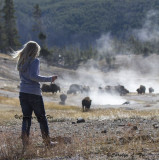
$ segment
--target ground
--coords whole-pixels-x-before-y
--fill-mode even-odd
[[[92,103],[91,109],[87,112],[82,112],[81,100],[85,95],[79,93],[75,95],[68,95],[68,99],[66,101],[66,105],[59,105],[60,100],[59,97],[60,93],[55,94],[49,93],[43,93],[47,117],[50,130],[50,135],[53,141],[58,142],[54,147],[49,149],[44,146],[42,141],[39,124],[33,114],[30,139],[30,145],[26,153],[22,154],[21,131],[22,114],[18,99],[19,89],[18,87],[19,83],[18,73],[15,69],[16,65],[16,61],[13,60],[8,56],[1,54],[0,57],[0,123],[0,160],[8,159],[10,160],[15,159],[54,160],[83,160],[87,159],[92,160],[104,160],[108,159],[113,160],[126,159],[124,160],[141,159],[159,159],[159,116],[158,118],[159,112],[158,106],[159,100],[159,94],[157,93],[139,95],[133,91],[126,95],[118,98],[122,99],[122,101],[118,101],[118,104],[114,104],[116,96],[115,95],[111,104]],[[41,74],[47,75],[54,74],[58,74],[59,78],[58,84],[60,84],[62,92],[66,92],[69,85],[69,81],[64,81],[67,75],[76,78],[75,71],[62,69],[50,66],[48,66],[43,62],[41,65]],[[77,118],[82,118],[86,121],[82,123],[77,123]],[[129,104],[123,105],[123,102],[129,102]],[[104,96],[107,101],[108,97]]]

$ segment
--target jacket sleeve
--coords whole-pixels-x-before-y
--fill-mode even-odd
[[[34,81],[39,82],[51,82],[52,80],[52,76],[43,76],[39,75],[39,61],[40,60],[36,59],[30,64],[30,71],[29,78]]]

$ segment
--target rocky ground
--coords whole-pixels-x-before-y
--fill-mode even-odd
[[[110,159],[115,160],[123,159],[127,160],[134,159],[159,159],[159,137],[158,139],[159,131],[159,120],[157,117],[149,119],[145,118],[136,117],[132,118],[120,118],[112,120],[85,120],[85,122],[78,123],[78,120],[66,120],[62,122],[57,122],[49,121],[50,134],[52,138],[52,140],[58,142],[52,150],[59,152],[60,150],[64,151],[54,158],[37,158],[34,159],[38,160],[83,160],[87,159],[94,160],[103,160]],[[40,134],[40,130],[37,122],[34,119],[33,122],[31,132],[32,144],[36,145],[36,149],[44,148],[41,138]],[[0,134],[4,133],[15,134],[20,135],[21,127],[20,120],[17,120],[16,123],[9,126],[0,126]]]

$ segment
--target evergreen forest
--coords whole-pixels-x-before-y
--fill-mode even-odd
[[[151,28],[154,35],[158,33],[159,15],[159,0],[83,0],[30,0],[25,1],[21,0],[0,0],[0,48],[1,52],[7,52],[10,48],[15,49],[19,48],[20,46],[30,40],[35,40],[42,46],[41,54],[44,58],[49,59],[54,64],[65,62],[65,67],[70,66],[75,66],[75,65],[92,58],[97,58],[97,42],[101,37],[103,35],[108,35],[116,46],[113,52],[116,52],[120,54],[125,54],[125,47],[127,52],[130,50],[135,54],[142,54],[146,56],[152,53],[159,53],[158,45],[159,41],[158,39],[146,39],[144,40],[137,37],[134,31],[139,30],[146,24],[149,32],[148,34],[151,34]],[[106,61],[110,60],[111,53],[107,53]],[[103,57],[101,54],[100,56],[101,60]],[[146,22],[148,19],[149,25]]]

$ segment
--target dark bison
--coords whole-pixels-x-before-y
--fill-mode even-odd
[[[83,92],[83,88],[82,85],[75,84],[71,84],[73,85],[70,85],[69,90],[68,89],[67,94],[73,94],[71,93],[76,94],[78,92],[82,93]]]
[[[116,86],[115,87],[116,91],[122,96],[128,94],[129,92],[124,86],[120,85]]]
[[[60,87],[58,85],[54,84],[50,84],[51,92],[53,93],[57,93],[59,91],[60,93]]]
[[[54,84],[46,85],[48,84],[43,84],[41,90],[44,92],[48,92],[57,93],[59,91],[60,93],[60,87],[58,85]]]
[[[43,84],[41,89],[43,93],[44,92],[51,92],[51,90],[50,85],[44,84]]]
[[[105,91],[108,93],[112,93],[110,94],[116,93],[120,94],[122,96],[127,94],[128,93],[130,92],[123,86],[121,85],[113,86],[109,86],[109,85],[105,87]]]
[[[82,101],[82,106],[83,112],[88,110],[89,108],[90,110],[91,103],[92,101],[89,97],[85,97]]]
[[[154,91],[154,90],[151,86],[149,89],[149,93],[155,92]]]
[[[90,92],[90,87],[88,86],[83,86],[82,89],[83,92],[88,93]]]
[[[61,94],[60,96],[60,100],[62,101],[59,103],[64,105],[67,98],[67,95],[65,94]]]
[[[145,94],[146,88],[145,86],[141,85],[140,86],[137,90],[136,90],[138,94]]]

